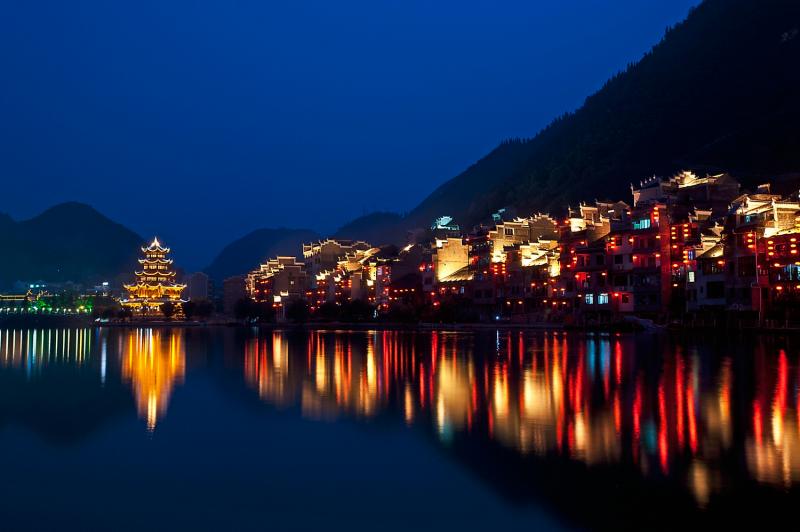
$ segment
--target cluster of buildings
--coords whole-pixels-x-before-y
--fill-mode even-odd
[[[267,302],[284,311],[292,301],[302,300],[307,302],[312,313],[327,303],[341,305],[353,301],[361,301],[382,310],[388,310],[392,302],[405,299],[422,302],[422,279],[424,275],[424,248],[418,245],[409,245],[399,250],[392,246],[374,247],[362,241],[338,240],[329,239],[302,246],[302,261],[295,257],[279,257],[269,260],[243,278],[246,295],[258,302]]]
[[[632,187],[631,201],[598,201],[569,208],[566,218],[557,219],[545,214],[506,219],[504,211],[494,214],[492,227],[482,225],[465,234],[448,216],[437,219],[425,235],[401,249],[391,246],[374,246],[362,241],[326,240],[302,246],[302,257],[275,257],[247,275],[225,281],[226,308],[242,295],[283,310],[294,301],[304,301],[312,313],[327,304],[341,305],[358,299],[372,306],[378,315],[399,306],[436,310],[440,306],[454,303],[475,312],[481,319],[611,319],[626,314],[657,318],[713,310],[750,311],[762,318],[787,312],[800,294],[800,259],[797,246],[800,235],[800,202],[796,196],[788,197],[772,193],[769,185],[760,185],[755,192],[743,192],[738,182],[727,173],[704,176],[687,171],[665,178],[655,177]]]
[[[121,291],[106,280],[95,286],[87,286],[73,282],[53,283],[38,281],[31,283],[15,283],[12,293],[0,294],[0,315],[66,315],[89,314],[100,311],[104,314],[115,314],[120,307],[129,310],[137,316],[162,316],[162,306],[167,303],[172,304],[176,313],[180,315],[183,303],[203,301],[209,304],[213,297],[213,283],[205,272],[185,274],[174,268],[173,261],[169,256],[171,250],[156,239],[141,248],[142,256],[138,261],[140,268],[134,272],[133,283],[122,283]]]
[[[730,174],[700,175],[686,171],[667,177],[654,177],[631,187],[632,197],[626,201],[595,201],[568,208],[563,219],[544,214],[511,218],[505,210],[493,214],[491,225],[480,225],[466,232],[449,216],[438,217],[426,231],[411,234],[407,246],[373,245],[363,241],[328,239],[303,245],[298,256],[276,256],[245,275],[229,278],[223,284],[223,308],[232,315],[238,302],[248,300],[274,307],[278,320],[287,319],[287,310],[299,302],[313,316],[328,317],[357,302],[374,317],[394,314],[421,320],[440,320],[447,311],[450,320],[493,320],[609,323],[628,315],[658,319],[690,316],[694,319],[718,318],[722,311],[759,322],[800,320],[800,229],[800,198],[774,193],[768,184],[746,192]],[[183,276],[174,269],[169,249],[155,239],[142,250],[135,282],[124,285],[120,305],[138,315],[161,315],[169,302],[179,316],[184,302],[213,299],[213,286],[204,272]],[[0,297],[0,312],[92,312],[92,301],[82,296],[67,301],[35,283],[27,292]],[[107,283],[91,292],[96,296],[111,296]]]

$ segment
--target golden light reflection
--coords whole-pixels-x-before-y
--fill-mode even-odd
[[[665,344],[657,360],[637,351],[635,337],[607,335],[581,337],[558,333],[531,334],[504,333],[490,339],[445,333],[352,332],[316,331],[299,342],[288,341],[283,332],[249,338],[245,347],[245,378],[262,399],[276,405],[300,404],[304,416],[326,419],[346,414],[369,418],[393,412],[407,425],[427,424],[442,442],[479,435],[524,455],[546,456],[556,454],[591,465],[627,462],[646,475],[678,476],[700,505],[706,505],[725,484],[726,464],[740,447],[734,444],[734,394],[744,392],[736,389],[731,356],[707,357],[698,351]],[[794,390],[800,389],[797,373],[785,353],[775,359],[774,367],[762,362],[757,369],[758,393],[752,404],[752,419],[748,422],[747,467],[758,480],[783,485],[800,480],[800,427]]]
[[[163,331],[159,329],[138,329],[134,331],[126,331],[121,355],[122,361],[121,369],[123,380],[132,385],[139,416],[146,420],[147,429],[152,432],[166,413],[174,386],[183,382],[185,371],[185,352],[182,329]]]
[[[471,392],[474,375],[472,362],[457,356],[454,351],[442,356],[436,381],[436,410],[437,428],[440,433],[454,429],[461,430],[465,428],[471,423],[472,415],[472,396]]]
[[[755,378],[757,383],[756,395],[752,407],[752,432],[746,443],[747,464],[754,478],[760,482],[786,487],[800,481],[800,412],[798,408],[799,397],[792,398],[789,394],[789,390],[797,390],[800,385],[797,368],[792,372],[789,367],[789,362],[785,351],[781,349],[774,365],[761,353],[757,354]]]

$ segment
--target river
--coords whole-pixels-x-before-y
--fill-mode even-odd
[[[779,337],[689,336],[501,331],[281,331],[227,328],[64,328],[60,329],[0,329],[0,521],[3,529],[158,530],[332,530],[619,529],[690,528],[756,521],[765,526],[791,515],[800,491],[800,369],[796,339]]]

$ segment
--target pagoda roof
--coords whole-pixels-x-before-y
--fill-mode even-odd
[[[156,288],[160,287],[168,289],[183,289],[188,285],[184,284],[175,283],[167,284],[160,283],[156,284],[150,284],[140,282],[136,284],[124,284],[123,287],[127,289],[135,289],[141,287]]]
[[[170,253],[170,248],[162,246],[157,237],[154,237],[153,241],[146,247],[142,247],[143,252],[153,251],[157,251],[166,253]]]

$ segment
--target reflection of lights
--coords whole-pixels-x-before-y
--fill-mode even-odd
[[[585,418],[583,413],[577,413],[574,422],[574,451],[580,455],[586,450],[588,437],[587,434],[587,430]]]
[[[414,401],[412,389],[411,385],[408,382],[405,387],[404,394],[404,415],[406,423],[411,424],[414,419]]]
[[[285,367],[288,362],[287,352],[284,348],[283,343],[283,337],[279,332],[273,333],[272,346],[273,364],[276,371],[279,372]]]
[[[764,384],[770,383],[774,386],[759,386],[756,398],[753,403],[753,437],[749,438],[746,447],[748,467],[753,475],[758,481],[788,487],[794,482],[800,480],[800,429],[796,402],[794,408],[788,407],[789,374],[788,363],[785,351],[781,350],[778,357],[777,371],[773,372],[761,365],[757,365],[757,381]],[[770,404],[768,423],[764,418],[764,406]],[[767,403],[770,390],[772,395],[771,401]]]
[[[507,367],[498,365],[495,369],[493,384],[493,399],[494,413],[498,418],[502,418],[508,415],[509,399],[509,395],[507,373]]]
[[[184,332],[179,329],[165,333],[158,329],[129,331],[127,341],[122,344],[126,347],[122,354],[122,373],[123,379],[130,381],[133,387],[139,415],[146,419],[148,430],[153,431],[159,419],[166,413],[173,386],[183,380],[185,368],[185,355],[182,338]]]
[[[302,402],[302,414],[328,417],[342,414],[370,417],[392,411],[408,425],[429,427],[443,443],[463,434],[485,437],[518,453],[535,453],[541,456],[561,455],[590,465],[629,461],[645,475],[665,475],[679,480],[702,507],[726,484],[724,464],[731,463],[728,454],[742,448],[733,444],[733,395],[742,389],[733,387],[733,366],[730,356],[713,363],[701,362],[697,352],[665,352],[655,375],[632,354],[635,342],[624,336],[599,336],[577,340],[570,334],[494,334],[489,340],[489,357],[473,356],[473,336],[438,332],[421,342],[412,334],[372,331],[368,333],[316,332],[296,351],[283,332],[248,341],[245,353],[245,376],[263,399],[282,406]],[[764,389],[755,400],[747,428],[747,463],[753,477],[765,482],[790,483],[800,479],[800,442],[794,392],[798,388],[794,368],[779,361],[778,368],[765,364],[774,373],[756,379]],[[425,345],[425,351],[417,356],[413,346]]]
[[[708,504],[711,489],[710,484],[709,473],[707,465],[698,460],[694,460],[691,466],[689,480],[690,488],[698,504],[702,508]]]
[[[437,419],[441,417],[440,427],[445,424],[460,428],[464,427],[468,422],[471,412],[472,398],[471,365],[458,360],[454,354],[450,354],[443,358],[439,367],[437,382]]]
[[[368,346],[367,355],[366,373],[368,388],[368,393],[373,397],[377,392],[377,372],[375,355],[373,342],[369,342]]]
[[[327,372],[325,364],[325,360],[324,356],[321,352],[317,354],[315,361],[316,367],[316,386],[318,391],[323,394],[327,392]]]
[[[0,329],[0,367],[24,368],[29,378],[52,363],[65,363],[79,365],[85,364],[92,348],[93,336],[91,329],[48,329],[44,330],[34,329],[27,330],[5,329]]]

